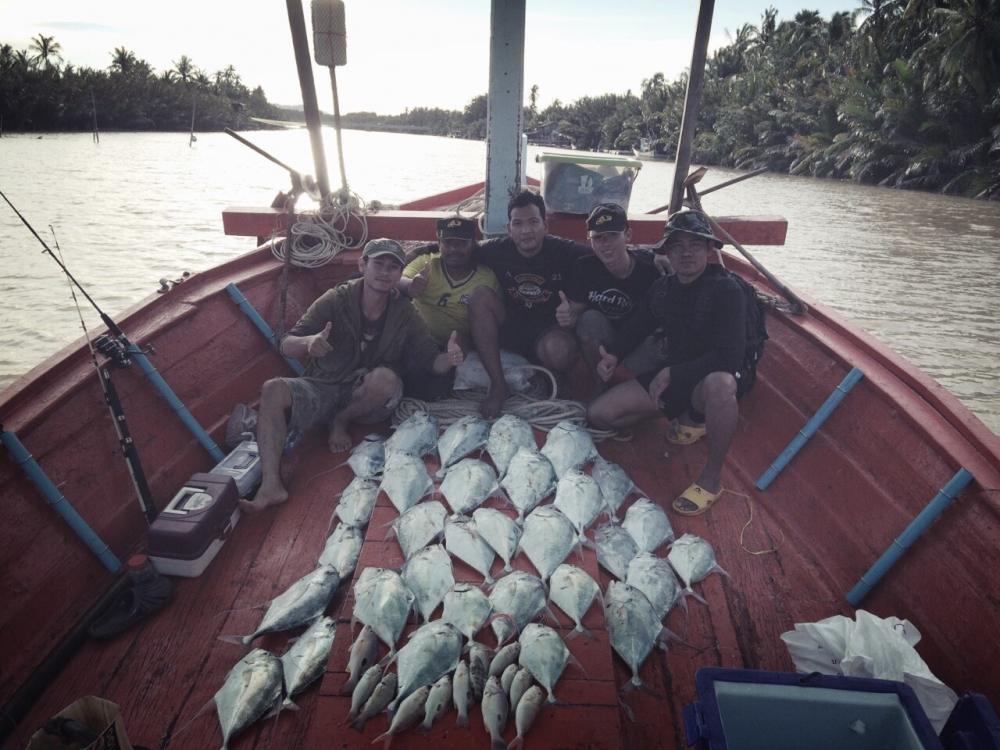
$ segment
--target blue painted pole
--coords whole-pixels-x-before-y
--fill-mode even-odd
[[[154,387],[190,431],[216,462],[220,462],[224,459],[225,455],[204,429],[197,421],[137,345],[129,342],[127,350],[132,358],[137,364]]]
[[[859,581],[847,594],[847,601],[856,608],[860,602],[901,557],[904,553],[929,527],[947,508],[973,478],[972,474],[962,467],[947,484],[937,494],[862,577]]]
[[[47,476],[44,471],[13,432],[0,429],[0,440],[13,459],[40,491],[48,504],[60,515],[105,567],[112,573],[118,572],[122,565],[106,543],[104,543]]]
[[[805,425],[758,480],[755,487],[759,490],[765,490],[823,424],[854,386],[864,377],[864,373],[859,369],[855,367],[847,375],[814,415]]]
[[[273,331],[267,323],[257,312],[253,306],[242,293],[235,284],[231,283],[225,289],[237,305],[247,316],[253,324],[274,347],[280,352],[279,343]],[[302,364],[296,360],[282,354],[282,356],[297,375],[304,375],[305,369]]]

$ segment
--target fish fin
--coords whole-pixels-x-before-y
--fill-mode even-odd
[[[730,576],[727,571],[725,571],[716,561],[712,566],[711,570],[713,570],[728,578]]]
[[[592,632],[585,628],[581,625],[577,625],[567,636],[567,639],[573,639],[580,636],[583,636],[593,641],[594,637]]]
[[[504,568],[503,568],[505,573],[508,573],[513,571],[513,569],[509,561],[505,561]]]
[[[285,698],[280,710],[284,710],[299,711],[300,707],[294,702],[289,698]]]
[[[469,722],[468,715],[462,716],[464,715],[459,714],[456,723],[456,727],[463,727],[467,728],[469,726]]]
[[[703,604],[707,605],[707,601],[700,595],[692,589],[685,589],[683,593],[684,595],[681,600],[686,608],[686,604],[685,600],[688,596],[695,599]]]
[[[252,634],[246,635],[221,635],[217,637],[217,640],[235,645],[248,646],[253,639]]]
[[[569,651],[568,658],[568,662],[580,670],[584,677],[588,677],[588,674],[582,663]]]
[[[177,731],[172,733],[167,740],[168,743],[172,742],[179,735],[187,730],[193,722],[209,710],[214,706],[214,699],[209,699],[206,703],[202,705],[194,715],[180,726]]]
[[[387,750],[391,745],[393,736],[390,730],[372,740],[372,745],[382,740],[384,750]]]
[[[617,699],[619,704],[629,721],[633,723],[636,721],[634,712],[628,704],[624,701],[624,693],[631,689],[629,686],[629,682],[619,691]]]
[[[491,738],[491,750],[506,750],[507,745],[502,736],[498,738]]]
[[[367,721],[360,718],[351,721],[350,725],[354,730],[362,733],[367,722]]]
[[[523,745],[523,739],[519,734],[506,746],[506,750],[520,750]]]
[[[542,612],[556,628],[560,628],[561,624],[559,620],[555,614],[550,607],[546,605],[543,609]]]

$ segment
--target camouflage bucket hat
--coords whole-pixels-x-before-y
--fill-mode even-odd
[[[662,244],[664,248],[672,235],[678,232],[683,232],[707,239],[714,243],[717,248],[721,248],[725,244],[714,235],[708,218],[704,213],[694,210],[682,210],[672,215],[666,222]]]

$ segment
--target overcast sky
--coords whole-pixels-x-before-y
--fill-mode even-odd
[[[114,47],[124,46],[162,72],[184,53],[210,74],[232,63],[248,86],[262,85],[270,101],[285,104],[300,102],[285,3],[280,0],[172,0],[168,3],[131,0],[0,0],[0,42],[24,49],[35,34],[54,35],[66,60],[80,66],[107,68]],[[348,65],[336,71],[343,112],[369,110],[390,115],[419,105],[459,109],[487,88],[490,3],[486,0],[347,0]],[[672,80],[689,65],[698,4],[692,0],[625,0],[616,4],[594,0],[527,0],[525,97],[532,84],[538,84],[540,107],[559,97],[564,103],[586,95],[639,90],[642,80],[659,71]],[[789,19],[804,7],[820,11],[826,19],[836,10],[853,10],[861,3],[841,0],[761,0],[760,4],[734,0],[717,0],[710,49],[725,45],[728,34],[745,23],[758,24],[764,7],[775,5],[781,19]],[[328,73],[320,67],[315,73],[322,109],[332,109]],[[310,18],[310,2],[303,2],[306,19]]]

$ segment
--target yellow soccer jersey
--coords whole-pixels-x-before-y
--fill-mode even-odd
[[[450,278],[443,266],[440,254],[418,256],[403,271],[404,277],[413,278],[426,266],[430,266],[427,288],[412,302],[428,326],[430,334],[439,345],[444,347],[452,331],[457,331],[462,340],[469,341],[470,333],[467,304],[475,287],[484,286],[499,292],[499,284],[492,270],[482,265],[477,266],[476,270],[465,279],[456,281]]]

